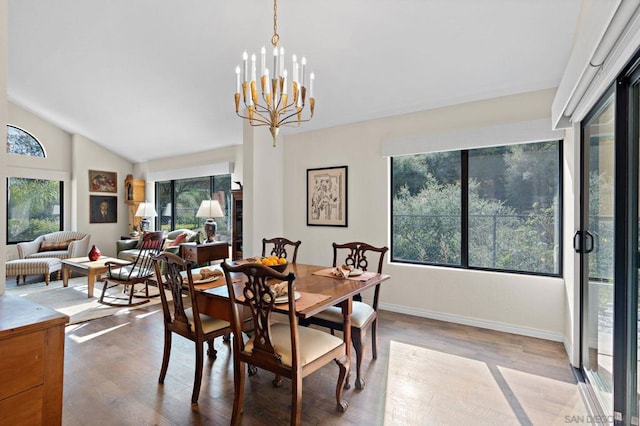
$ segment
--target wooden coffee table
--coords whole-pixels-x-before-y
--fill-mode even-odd
[[[100,279],[102,274],[107,272],[109,267],[105,266],[105,262],[117,262],[123,264],[128,264],[131,262],[120,259],[102,256],[96,261],[90,261],[88,257],[71,258],[61,260],[62,266],[63,287],[68,287],[68,280],[72,271],[88,277],[88,297],[91,298],[93,297],[94,286],[96,279]]]

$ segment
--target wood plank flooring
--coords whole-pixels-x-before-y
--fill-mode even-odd
[[[545,424],[565,424],[565,416],[587,415],[565,353],[560,343],[382,311],[379,320],[378,360],[372,361],[368,351],[364,365],[366,388],[360,392],[353,387],[344,392],[350,408],[343,414],[336,411],[334,393],[338,369],[333,363],[304,379],[302,416],[304,425],[325,425],[536,424],[536,419],[544,419]],[[66,331],[63,425],[228,425],[230,420],[233,395],[233,371],[229,345],[217,338],[215,345],[219,353],[215,360],[205,360],[204,375],[198,405],[190,405],[195,359],[193,343],[177,336],[173,339],[172,355],[164,385],[157,384],[163,349],[163,329],[161,307],[153,306],[68,327]],[[289,424],[290,386],[287,380],[281,388],[272,388],[270,372],[260,372],[247,380],[242,425],[276,425]],[[407,355],[407,351],[424,355],[424,362],[437,368],[425,371],[415,365],[416,357]],[[402,393],[410,385],[415,401],[411,404],[403,404]]]

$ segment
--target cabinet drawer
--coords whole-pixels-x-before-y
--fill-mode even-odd
[[[5,425],[36,425],[45,424],[42,422],[43,408],[43,386],[39,386],[20,393],[12,397],[0,401],[0,424]],[[55,419],[46,419],[50,422],[54,422]]]
[[[0,386],[0,401],[10,396],[44,383],[44,363],[46,336],[46,331],[38,331],[30,333],[16,336],[0,340],[0,377],[2,377],[2,386]]]

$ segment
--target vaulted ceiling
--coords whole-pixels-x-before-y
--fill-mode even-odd
[[[234,112],[235,70],[244,50],[258,54],[262,46],[269,48],[273,27],[273,2],[269,0],[107,0],[9,0],[8,100],[73,133],[81,134],[135,162],[242,143],[242,121]],[[558,86],[570,54],[583,5],[581,0],[284,0],[278,1],[278,33],[288,61],[293,53],[307,58],[309,69],[315,73],[316,116],[298,129],[283,129],[283,135],[483,99]]]

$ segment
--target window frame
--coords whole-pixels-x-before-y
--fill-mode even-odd
[[[486,147],[468,148],[452,151],[460,153],[461,168],[460,173],[461,202],[460,255],[460,264],[450,264],[431,261],[413,261],[398,259],[394,256],[394,200],[394,159],[405,155],[389,156],[390,188],[389,209],[390,219],[390,227],[389,231],[390,243],[390,263],[426,266],[435,266],[448,268],[506,273],[514,274],[562,278],[564,268],[563,261],[564,239],[564,210],[563,206],[564,190],[563,174],[564,138],[546,140],[532,141],[527,143],[557,142],[558,148],[558,238],[558,273],[526,271],[476,266],[469,266],[469,152],[478,149],[482,149]],[[515,144],[503,144],[495,147],[517,145]],[[428,153],[417,153],[408,155],[430,154]]]

